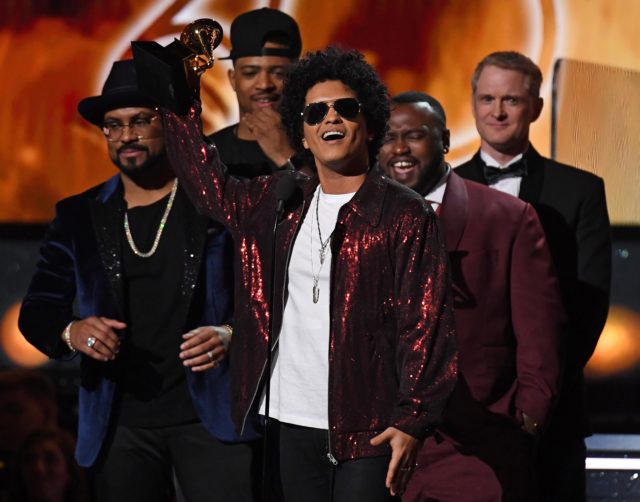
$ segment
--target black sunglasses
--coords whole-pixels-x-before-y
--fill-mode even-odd
[[[328,113],[330,108],[333,108],[335,112],[343,118],[347,120],[353,121],[357,116],[360,111],[361,104],[354,98],[341,98],[331,102],[318,102],[310,103],[306,106],[301,114],[304,121],[311,126],[319,124],[325,118]]]

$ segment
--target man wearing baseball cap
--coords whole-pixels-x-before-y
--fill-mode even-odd
[[[209,136],[215,143],[223,161],[232,175],[249,178],[272,173],[278,168],[287,167],[292,168],[295,162],[294,153],[282,125],[278,109],[281,101],[283,84],[289,65],[299,58],[302,44],[298,25],[292,17],[276,9],[260,8],[240,15],[232,23],[230,33],[232,48],[230,55],[224,59],[231,59],[234,67],[228,71],[229,80],[237,96],[240,121]]]

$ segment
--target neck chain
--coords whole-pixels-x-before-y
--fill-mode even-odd
[[[326,257],[326,251],[331,240],[333,234],[333,230],[324,242],[322,236],[319,219],[319,203],[321,188],[319,186],[316,199],[315,212],[317,228],[320,244],[320,248],[318,249],[320,261],[320,265],[317,274],[315,273],[314,262],[314,252],[313,237],[314,233],[313,226],[313,212],[312,215],[310,239],[311,261],[313,283],[312,298],[314,303],[318,303],[319,299],[320,290],[318,286],[320,274]]]
[[[178,185],[178,179],[176,178],[173,185],[169,199],[160,223],[151,249],[147,252],[140,251],[135,244],[130,230],[127,211],[125,212],[124,221],[124,228],[127,241],[134,254],[140,257],[145,258],[151,257],[156,251],[168,217],[173,205]]]
[[[320,194],[322,189],[319,187],[318,194],[316,201],[316,205],[315,209],[316,217],[317,228],[320,242],[320,246],[319,253],[321,266],[325,262],[326,250],[329,243],[331,239],[333,232],[328,236],[326,240],[323,241],[322,236],[319,219],[319,204]]]

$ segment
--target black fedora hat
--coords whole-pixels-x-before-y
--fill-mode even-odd
[[[133,107],[157,107],[157,101],[140,91],[134,64],[132,59],[115,62],[103,86],[101,95],[88,97],[80,101],[77,107],[79,113],[89,122],[98,125],[102,123],[105,113],[116,108]]]
[[[263,7],[242,14],[235,18],[231,25],[230,34],[232,48],[230,56],[218,58],[222,60],[227,59],[235,60],[242,57],[263,56],[281,56],[296,60],[300,55],[302,44],[299,28],[295,20],[287,14],[277,9]],[[274,36],[285,48],[265,48],[264,43]]]

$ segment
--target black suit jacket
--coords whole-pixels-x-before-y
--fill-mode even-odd
[[[582,371],[594,350],[608,314],[611,273],[611,236],[603,180],[594,174],[543,157],[530,145],[524,156],[527,163],[527,174],[522,181],[519,198],[533,205],[542,223],[557,271],[563,298],[569,318],[569,332],[565,379],[551,433],[587,432],[582,399],[583,385]],[[478,151],[471,160],[456,168],[455,172],[464,178],[486,184],[483,173],[483,162]]]

